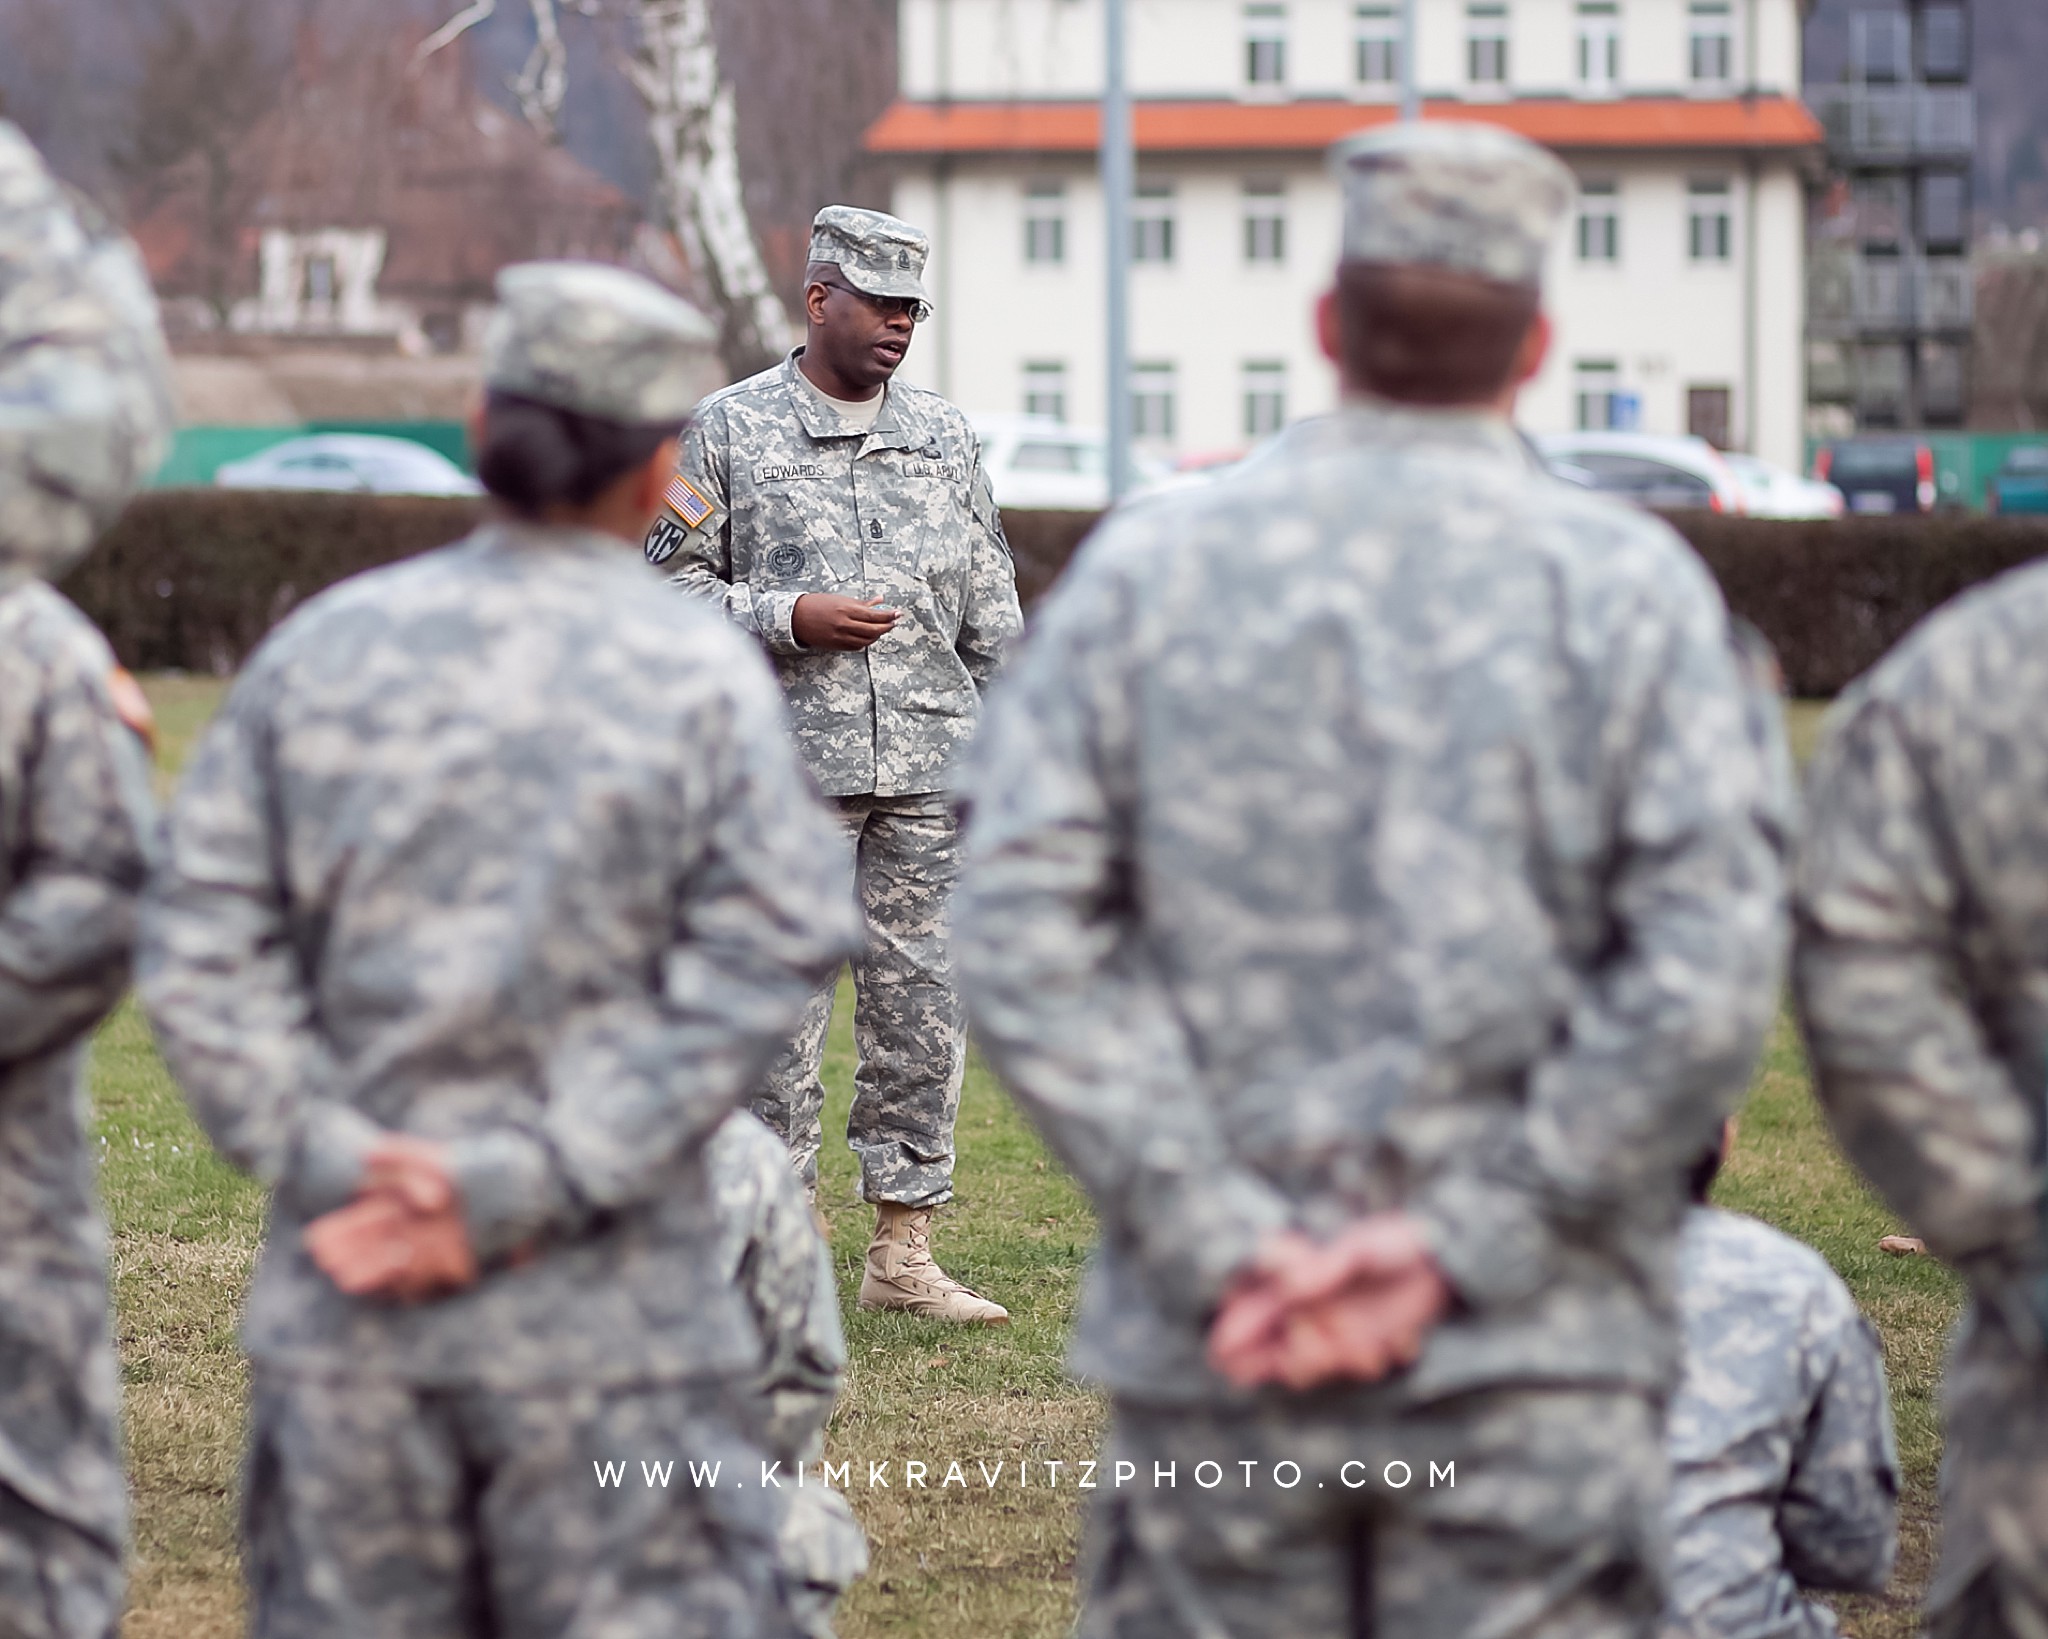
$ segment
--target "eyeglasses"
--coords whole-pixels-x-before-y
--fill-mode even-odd
[[[851,286],[831,279],[818,278],[809,281],[831,290],[852,296],[874,309],[887,313],[907,313],[914,324],[921,324],[931,317],[932,309],[929,303],[919,298],[880,296],[861,291]]]

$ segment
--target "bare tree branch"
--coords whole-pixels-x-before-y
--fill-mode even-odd
[[[742,196],[734,93],[720,71],[711,0],[617,0],[637,24],[638,46],[624,67],[644,106],[658,167],[661,206],[677,233],[704,295],[721,321],[721,355],[734,374],[750,374],[778,358],[790,341],[790,316],[776,296]],[[559,140],[559,120],[567,92],[569,55],[559,21],[563,9],[589,18],[601,15],[605,0],[529,0],[536,31],[536,42],[512,88],[526,121],[550,140]],[[497,0],[474,0],[423,43],[415,61],[423,60],[495,14]]]
[[[529,0],[536,30],[536,43],[512,88],[528,123],[551,140],[558,139],[560,113],[567,91],[567,52],[561,36],[555,0]]]
[[[416,74],[422,70],[428,59],[495,15],[497,0],[474,0],[471,4],[422,41],[413,56],[412,72]]]
[[[508,83],[527,122],[551,141],[557,139],[559,119],[568,85],[568,53],[560,31],[558,0],[529,0],[537,39],[519,75]],[[427,60],[497,14],[497,0],[475,0],[423,41],[415,54],[413,68],[416,74]],[[560,0],[575,14],[593,17],[600,14],[600,0]]]
[[[721,319],[721,355],[734,374],[750,374],[777,359],[791,341],[788,313],[775,294],[743,200],[733,91],[720,72],[710,0],[635,0],[641,40],[626,69],[646,108],[658,162],[663,204]]]

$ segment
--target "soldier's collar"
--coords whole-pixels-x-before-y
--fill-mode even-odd
[[[1443,409],[1398,403],[1388,400],[1361,396],[1348,398],[1329,420],[1332,430],[1346,440],[1460,450],[1479,455],[1494,455],[1520,466],[1530,465],[1529,449],[1508,419],[1494,412],[1466,409]]]
[[[935,434],[921,424],[915,413],[906,413],[907,403],[891,383],[885,390],[885,400],[877,419],[859,453],[863,455],[875,449],[918,450],[936,446]]]
[[[617,536],[592,530],[543,524],[523,519],[494,508],[482,532],[491,544],[511,550],[556,552],[579,556],[600,557],[627,554],[636,562],[644,562],[640,544]]]
[[[859,438],[867,431],[845,420],[806,379],[800,379],[798,361],[805,349],[800,345],[787,355],[784,365],[784,381],[799,420],[807,435],[814,439]],[[883,403],[876,424],[877,429],[890,416],[889,389],[885,386]]]

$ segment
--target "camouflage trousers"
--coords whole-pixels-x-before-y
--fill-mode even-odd
[[[1926,1631],[1931,1639],[2048,1639],[2048,1362],[2018,1344],[1989,1316],[1975,1310],[1965,1339],[1951,1357],[1943,1379],[1944,1447],[1940,1479],[1942,1534],[1939,1564],[1929,1589]]]
[[[935,793],[900,797],[854,796],[835,798],[868,931],[865,951],[852,964],[855,994],[854,1035],[858,1059],[847,1137],[860,1162],[862,1198],[931,1207],[952,1196],[954,1126],[965,1061],[965,1009],[953,983],[948,940],[950,901],[958,869],[958,827],[949,796]],[[816,1184],[824,1091],[819,1073],[836,990],[836,977],[814,996],[790,1049],[774,1064],[753,1112],[783,1138],[807,1187]]]
[[[756,1487],[760,1451],[734,1432],[740,1421],[724,1390],[677,1386],[523,1392],[425,1388],[396,1381],[290,1377],[258,1368],[243,1509],[244,1555],[255,1639],[792,1639],[796,1633],[776,1566],[782,1505],[776,1492]],[[688,1462],[723,1464],[719,1486],[686,1484]],[[675,1464],[667,1483],[649,1483],[641,1462]],[[623,1465],[606,1484],[599,1465]]]
[[[1662,1598],[1661,1516],[1665,1477],[1660,1411],[1648,1397],[1619,1390],[1535,1389],[1476,1393],[1396,1417],[1361,1416],[1349,1396],[1317,1411],[1314,1398],[1268,1413],[1117,1404],[1087,1537],[1081,1639],[1645,1639],[1654,1632]]]
[[[11,1489],[0,1484],[0,1639],[114,1639],[123,1602],[124,1576],[120,1554],[106,1542],[40,1510]]]

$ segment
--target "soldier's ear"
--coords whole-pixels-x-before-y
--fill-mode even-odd
[[[1517,353],[1513,370],[1512,385],[1518,388],[1533,380],[1541,370],[1550,353],[1554,331],[1548,314],[1540,310],[1532,318]]]
[[[1315,307],[1315,327],[1320,348],[1325,357],[1342,369],[1342,327],[1338,293],[1334,287],[1323,292],[1317,299]]]

